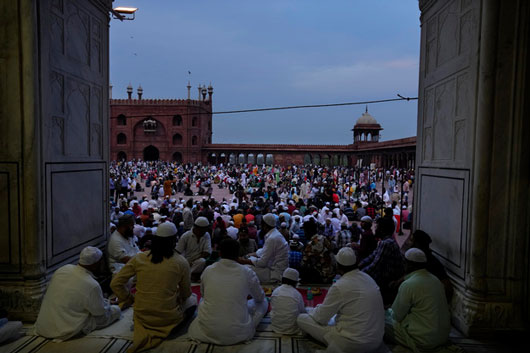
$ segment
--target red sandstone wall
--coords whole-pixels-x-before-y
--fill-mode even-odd
[[[285,165],[304,164],[306,155],[317,156],[328,156],[330,160],[335,156],[341,157],[346,156],[350,166],[356,165],[357,161],[362,159],[364,166],[374,162],[377,166],[408,165],[407,160],[415,160],[416,137],[380,142],[365,142],[352,145],[303,145],[261,144],[211,144],[212,126],[212,108],[209,101],[186,100],[154,100],[148,99],[140,100],[112,99],[110,103],[110,131],[111,159],[117,159],[118,153],[123,151],[128,159],[144,159],[143,151],[149,145],[155,146],[159,152],[159,158],[163,160],[174,160],[173,156],[176,151],[181,154],[183,162],[197,162],[208,163],[210,154],[215,153],[236,154],[243,153],[264,154],[271,153],[274,157],[274,164]],[[147,117],[151,117],[158,122],[156,133],[144,134],[143,122]],[[183,123],[179,126],[173,126],[173,119],[174,115],[180,115]],[[118,144],[117,136],[121,133],[125,134],[127,139],[125,144]],[[126,126],[118,125],[118,117],[121,113],[126,117]],[[181,143],[173,144],[173,136],[177,133],[182,136]],[[193,117],[197,117],[197,126],[192,125]],[[197,144],[192,144],[193,136],[197,136]]]

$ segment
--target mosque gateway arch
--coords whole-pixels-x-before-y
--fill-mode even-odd
[[[209,118],[201,120],[182,113],[167,114],[164,135],[168,140],[166,146],[131,152],[127,149],[134,138],[133,118],[123,113],[116,123],[123,135],[109,136],[109,10],[113,3],[109,0],[14,0],[0,2],[0,142],[0,209],[5,217],[0,222],[0,306],[8,311],[11,318],[35,320],[49,276],[60,266],[77,261],[82,248],[88,245],[104,247],[108,238],[108,174],[109,158],[141,158],[141,152],[153,159],[188,160],[195,154],[200,155],[193,162],[211,159],[233,163],[254,161],[258,164],[306,163],[355,164],[351,150],[344,148],[316,147],[288,156],[289,144],[274,148],[211,144],[211,106],[205,97],[189,104],[199,115],[209,111]],[[452,323],[466,334],[527,327],[530,320],[529,221],[528,193],[530,180],[530,139],[529,82],[528,55],[530,4],[525,1],[462,0],[420,0],[421,41],[418,121],[414,166],[416,173],[413,228],[425,230],[432,235],[434,252],[447,268],[456,291],[451,305]],[[379,143],[379,128],[366,116],[354,132],[354,142],[361,145]],[[396,152],[388,157],[410,166],[407,152]],[[177,105],[183,102],[152,102],[145,103],[154,106]],[[364,161],[369,157],[369,151],[363,151]],[[109,143],[117,144],[112,154]]]

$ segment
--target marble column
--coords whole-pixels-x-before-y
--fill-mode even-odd
[[[414,228],[427,231],[433,238],[432,248],[447,268],[455,286],[455,295],[451,304],[453,324],[465,333],[471,335],[495,330],[523,328],[529,321],[529,264],[528,260],[529,244],[528,234],[530,215],[528,204],[528,192],[530,185],[530,128],[527,99],[530,85],[528,63],[530,3],[523,1],[465,0],[420,0],[421,20],[421,41],[415,195],[414,202]]]
[[[108,235],[108,85],[108,41],[110,0],[12,0],[0,2],[0,211],[3,216],[0,222],[0,307],[7,309],[11,318],[30,320],[35,319],[48,280],[53,271],[64,264],[77,261],[80,250],[87,245],[102,246]]]

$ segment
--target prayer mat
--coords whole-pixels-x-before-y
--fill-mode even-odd
[[[316,307],[316,305],[323,303],[328,291],[328,289],[324,289],[319,287],[310,287],[314,289],[318,288],[320,292],[320,294],[316,295],[314,294],[312,300],[308,300],[307,297],[307,293],[308,289],[302,288],[297,288],[297,289],[302,295],[306,307]]]

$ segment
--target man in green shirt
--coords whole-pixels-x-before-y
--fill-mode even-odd
[[[405,254],[407,265],[407,274],[399,289],[397,296],[390,309],[386,311],[385,330],[385,337],[409,348],[415,352],[422,350],[430,350],[445,344],[448,340],[450,329],[450,314],[443,286],[439,279],[425,269],[427,261],[425,253],[417,248],[411,248]]]

